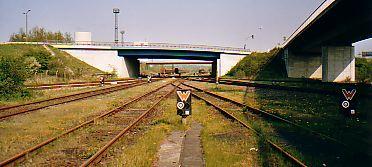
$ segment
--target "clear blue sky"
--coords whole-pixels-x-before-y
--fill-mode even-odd
[[[119,30],[125,29],[125,41],[141,41],[200,44],[237,47],[242,47],[246,43],[248,48],[255,50],[266,50],[275,46],[278,42],[282,42],[283,36],[289,36],[310,14],[324,0],[155,0],[59,0],[0,0],[0,41],[8,41],[10,34],[25,26],[25,19],[22,13],[28,9],[32,10],[29,14],[29,27],[39,26],[53,31],[60,30],[64,32],[88,31],[92,32],[92,39],[96,41],[113,41],[113,33],[114,17],[111,9],[115,7],[120,8],[119,21]],[[357,43],[357,53],[359,48],[371,50],[372,41]],[[255,39],[247,39],[251,34],[255,34]]]

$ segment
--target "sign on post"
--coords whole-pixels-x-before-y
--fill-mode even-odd
[[[184,118],[190,115],[191,115],[191,90],[185,89],[181,89],[176,91],[177,95],[177,105],[176,103],[177,110],[177,115],[179,115],[183,117]]]
[[[340,99],[341,108],[340,106],[342,112],[346,115],[350,116],[356,114],[355,105],[356,97],[356,89],[354,88],[350,88],[348,89],[344,89],[340,90],[342,91],[341,101]]]

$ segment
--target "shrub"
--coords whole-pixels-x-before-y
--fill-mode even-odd
[[[42,72],[49,69],[49,65],[52,59],[52,58],[48,52],[41,50],[30,50],[23,55],[26,57],[34,57],[40,65],[39,72]]]
[[[372,60],[370,59],[360,58],[356,58],[356,64],[355,62],[356,72],[356,80],[359,82],[371,82],[372,76]]]
[[[245,57],[226,74],[227,76],[231,76],[241,78],[255,79],[282,78],[286,77],[285,75],[283,62],[282,61],[278,55],[279,49],[275,48],[271,50],[272,51],[262,53],[254,52],[252,54]]]
[[[5,99],[16,98],[20,97],[29,96],[29,92],[23,87],[24,80],[25,81],[29,75],[29,73],[25,59],[22,57],[4,56],[0,56],[0,98]]]

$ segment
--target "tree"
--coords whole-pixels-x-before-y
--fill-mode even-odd
[[[27,68],[27,63],[26,65],[24,57],[5,56],[0,56],[0,97],[3,98],[7,99],[16,97],[20,97],[29,95],[28,91],[25,89],[23,87],[24,82],[29,75],[30,74]]]
[[[29,32],[29,34],[27,34],[27,38],[26,39],[26,34],[23,29],[20,29],[18,33],[13,33],[10,37],[9,41],[12,42],[23,42],[27,41],[32,42],[45,42],[49,41],[64,42],[72,42],[72,38],[70,33],[63,33],[60,31],[55,32],[49,31],[44,28],[40,27],[33,27]]]

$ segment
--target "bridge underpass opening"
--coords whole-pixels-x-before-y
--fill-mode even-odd
[[[212,68],[217,68],[211,64],[218,62],[216,61],[209,61],[191,60],[169,59],[140,59],[140,76],[145,76],[150,75],[156,77],[181,77],[179,76],[188,77],[197,77],[201,76],[206,77],[211,77],[211,76],[215,77],[217,70]]]
[[[196,75],[202,73],[203,77],[204,76],[216,77],[218,73],[218,64],[221,54],[216,52],[185,51],[181,50],[133,50],[128,49],[124,50],[118,50],[118,54],[120,57],[124,57],[125,62],[128,63],[132,62],[134,66],[130,73],[128,68],[129,77],[135,77],[147,75],[159,76],[163,77],[168,76],[175,76],[175,68],[179,69],[182,75]],[[147,65],[141,65],[140,61],[145,62],[151,63]],[[198,64],[193,66],[190,64]]]
[[[212,62],[211,67],[211,77],[219,77],[224,75],[241,60],[251,52],[237,51],[228,52],[226,49],[224,51],[220,50],[209,50],[205,51],[186,49],[181,50],[180,48],[155,49],[144,47],[134,48],[104,46],[104,47],[99,46],[71,45],[54,45],[58,48],[69,53],[71,55],[105,72],[111,73],[115,72],[119,78],[135,78],[140,76],[140,59],[155,59],[153,60],[164,59],[175,60],[180,59],[186,61],[208,61]]]

